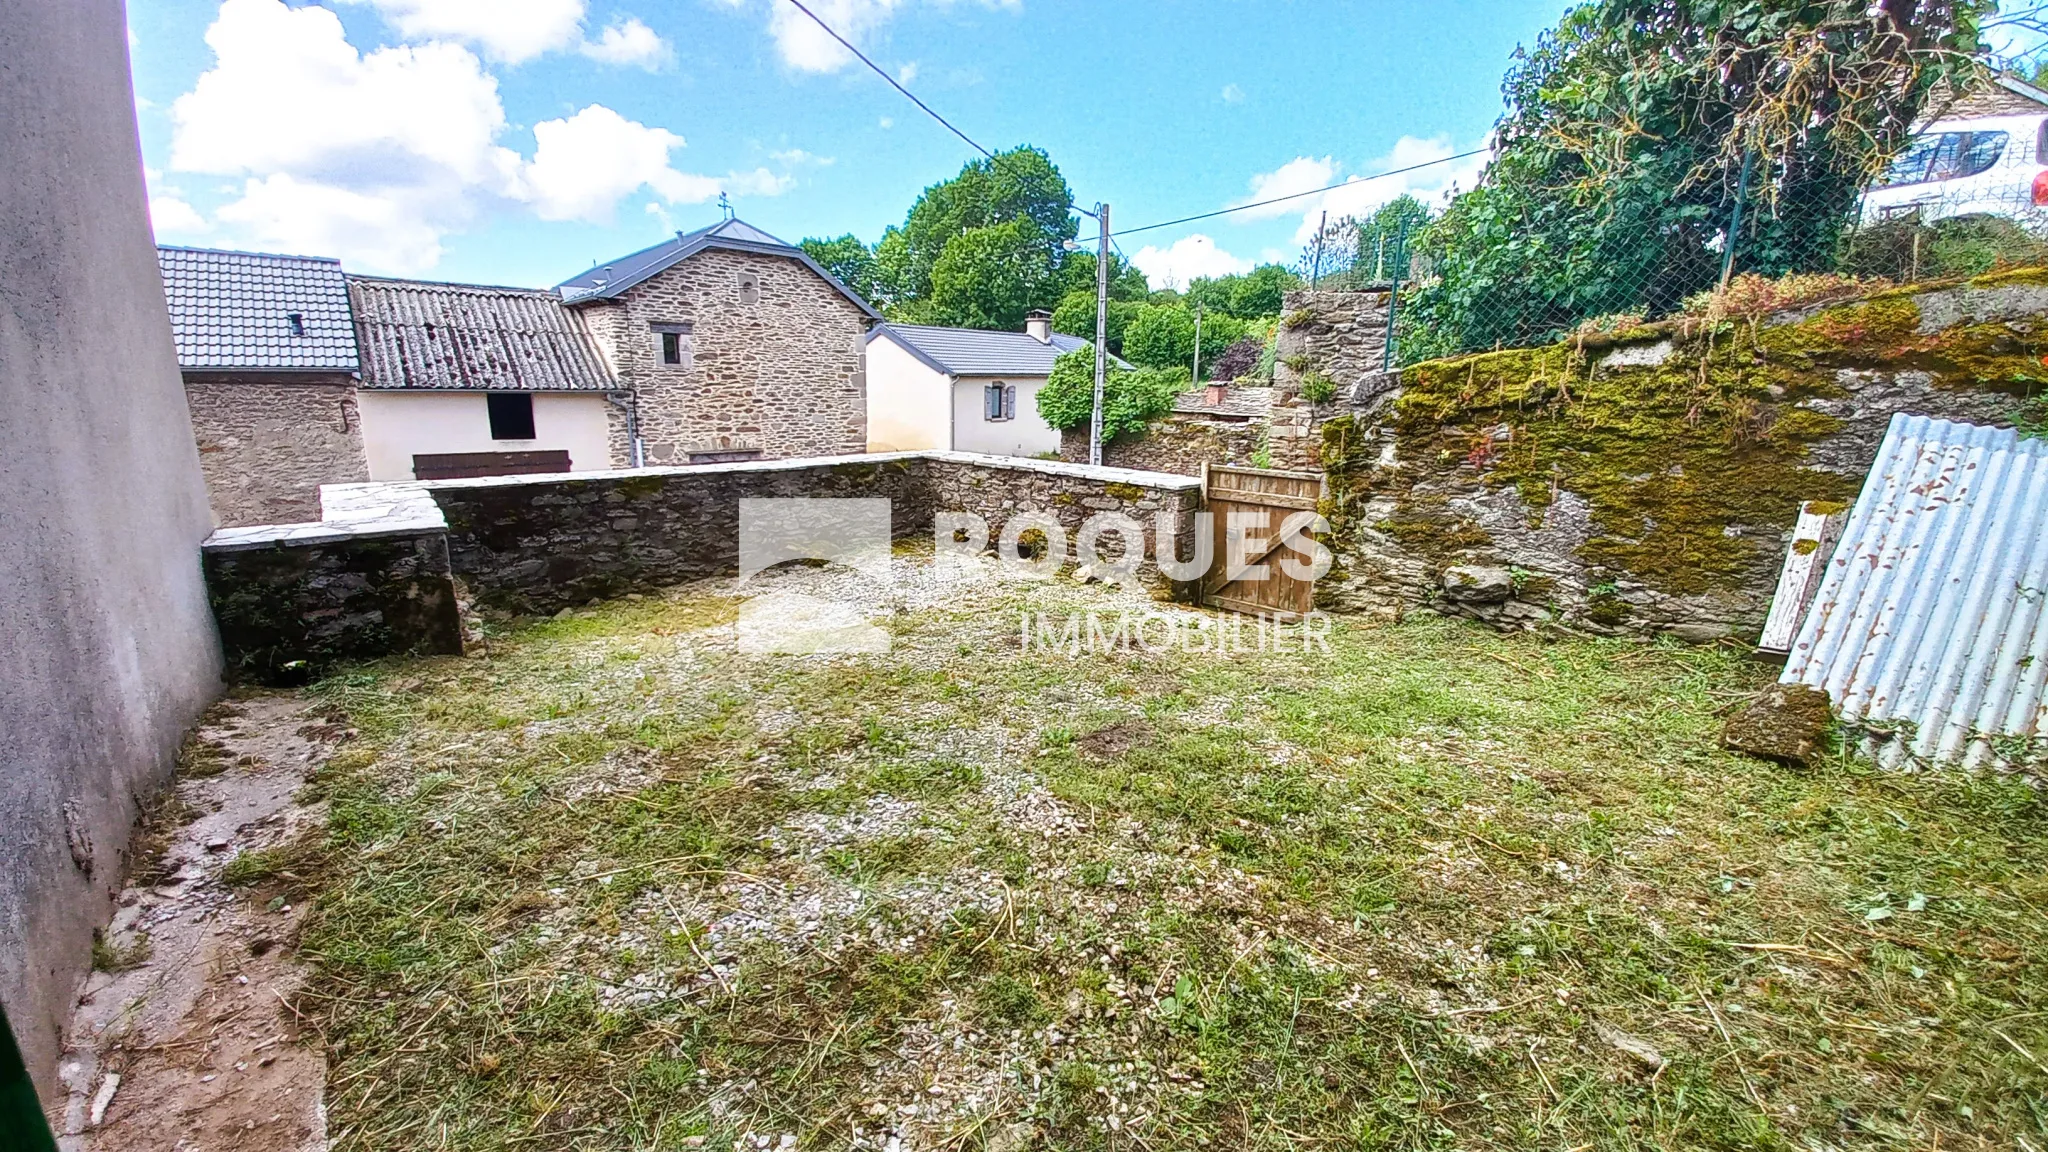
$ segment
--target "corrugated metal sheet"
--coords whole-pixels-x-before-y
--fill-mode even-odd
[[[2004,430],[1898,414],[1893,421],[1789,656],[1782,680],[1825,689],[1848,724],[1897,734],[1873,747],[1883,761],[2038,762],[2047,745],[2048,612],[2048,444]]]
[[[537,391],[610,391],[617,387],[583,321],[552,292],[353,277],[348,278],[362,358],[363,386],[374,389]]]

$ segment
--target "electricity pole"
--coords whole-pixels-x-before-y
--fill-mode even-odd
[[[1111,245],[1110,208],[1105,202],[1096,206],[1099,229],[1097,280],[1097,308],[1095,350],[1095,365],[1091,427],[1090,464],[1102,465],[1103,417],[1104,392],[1107,367],[1107,312],[1109,281],[1109,261]]]
[[[1201,338],[1203,310],[1199,301],[1196,308],[1194,334],[1194,348],[1193,365],[1190,383],[1191,387],[1199,386],[1199,369],[1201,357]]]

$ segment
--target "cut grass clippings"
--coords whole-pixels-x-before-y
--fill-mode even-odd
[[[891,654],[788,659],[735,653],[730,599],[684,592],[495,633],[484,658],[389,662],[314,687],[362,733],[318,778],[332,811],[303,945],[313,976],[299,1009],[317,1016],[329,1047],[329,1118],[336,1149],[683,1149],[792,1134],[803,1148],[1229,1148],[2048,1148],[2048,855],[2042,798],[2025,783],[1986,776],[1885,774],[1846,758],[1800,773],[1718,751],[1719,715],[1769,675],[1728,650],[1507,637],[1437,618],[1380,628],[1339,621],[1327,655],[1163,653],[1073,657],[1020,646],[1018,613],[1098,604],[1095,588],[1003,585],[893,618]]]

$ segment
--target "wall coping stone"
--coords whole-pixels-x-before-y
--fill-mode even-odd
[[[942,462],[969,466],[1027,471],[1172,491],[1200,490],[1200,478],[1179,474],[1137,470],[1060,461],[954,452],[926,452],[911,454]]]

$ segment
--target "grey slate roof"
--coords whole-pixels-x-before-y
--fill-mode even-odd
[[[364,388],[523,391],[611,391],[617,387],[581,317],[551,291],[397,280],[354,276],[347,278],[363,360]]]
[[[599,265],[556,286],[563,299],[572,303],[615,298],[642,282],[706,249],[717,248],[776,256],[796,260],[821,277],[873,319],[880,320],[881,316],[871,305],[821,267],[801,249],[737,219],[728,219],[694,232],[682,233],[651,247]]]
[[[171,247],[159,247],[159,260],[180,366],[185,370],[356,371],[359,361],[347,289],[338,260]],[[293,336],[290,315],[299,314],[305,334]]]
[[[930,367],[955,376],[1048,376],[1056,359],[1065,352],[1088,346],[1089,342],[1076,337],[1054,333],[1050,343],[1043,343],[1026,333],[885,323],[870,331],[868,343],[888,336]]]

